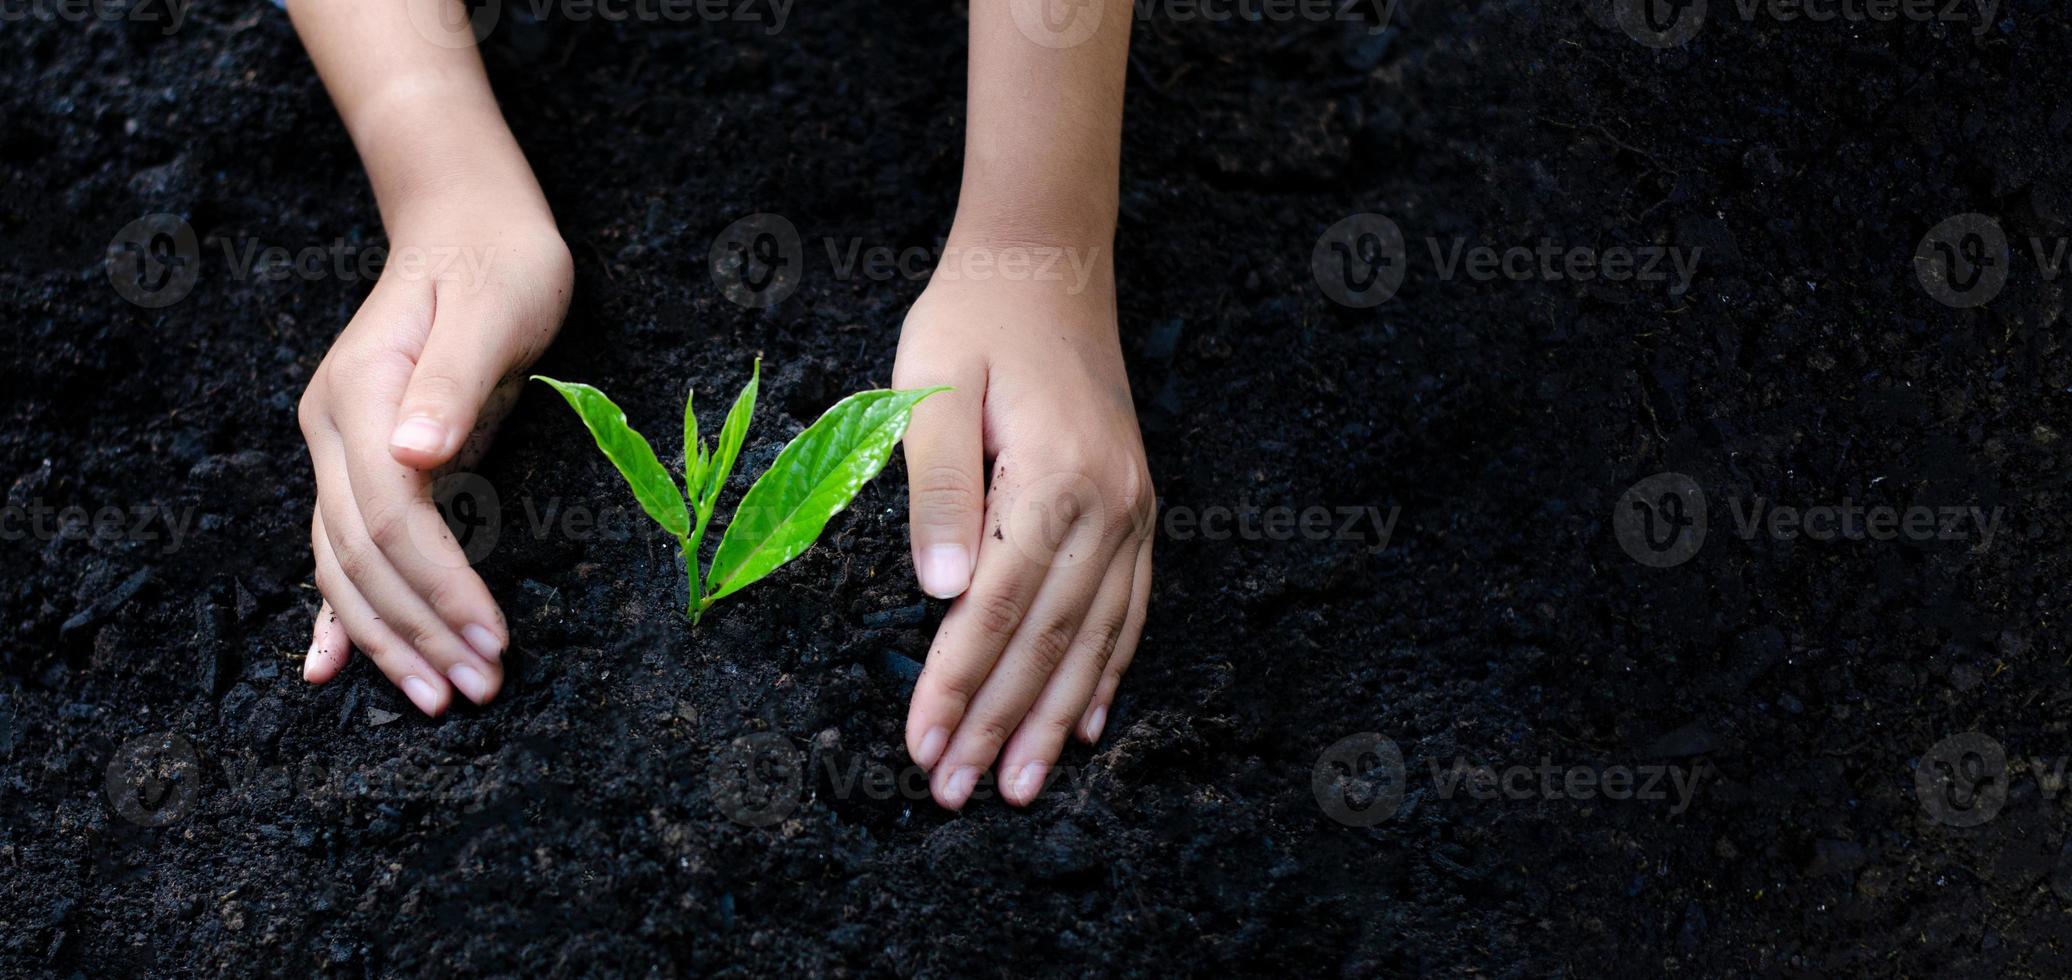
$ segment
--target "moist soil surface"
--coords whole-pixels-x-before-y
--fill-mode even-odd
[[[674,542],[651,531],[559,399],[534,385],[475,471],[491,490],[457,516],[496,538],[479,563],[515,633],[502,697],[427,721],[363,659],[322,688],[299,678],[316,600],[307,545],[313,486],[294,413],[300,390],[371,284],[328,260],[386,243],[359,163],[284,16],[268,5],[193,7],[183,25],[35,19],[0,24],[0,391],[7,522],[0,578],[0,972],[15,974],[1019,974],[1284,972],[1290,975],[2067,974],[2072,868],[2066,795],[2066,493],[2072,376],[2060,279],[2072,202],[2063,75],[2072,32],[2051,4],[2022,0],[1950,21],[1807,21],[1719,2],[1681,45],[1641,44],[1609,4],[1415,3],[1321,19],[1213,20],[1161,7],[1134,24],[1117,265],[1130,375],[1163,508],[1149,626],[1102,743],[1069,748],[1058,783],[1026,811],[987,798],[951,815],[900,784],[906,695],[944,608],[914,588],[898,459],[803,557],[689,628]],[[935,250],[949,224],[962,157],[963,10],[835,2],[718,23],[609,23],[507,8],[484,48],[496,88],[578,262],[573,308],[540,371],[605,387],[649,434],[670,432],[687,386],[713,414],[762,355],[764,403],[722,514],[783,441],[845,393],[888,382],[902,316],[925,282],[840,267],[850,246]],[[714,237],[750,213],[784,215],[803,239],[796,292],[766,310],[729,302],[707,266]],[[168,306],[132,304],[110,283],[108,244],[128,222],[170,213],[196,233],[192,291]],[[1369,238],[1320,235],[1363,212],[1400,227],[1402,286],[1376,306],[1334,301],[1391,258]],[[1578,279],[1563,257],[1476,266],[1471,252],[1549,244],[1656,272]],[[239,266],[245,246],[330,250],[317,271],[273,279]],[[1934,514],[1909,533],[1813,535],[1854,508]],[[1702,489],[1709,532],[1694,555],[1655,547],[1686,533],[1662,487]],[[2009,252],[1978,252],[1978,236],[1923,243],[1945,219],[1974,212],[1998,222]]]

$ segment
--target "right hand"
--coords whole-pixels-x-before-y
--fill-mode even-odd
[[[479,456],[525,380],[525,370],[552,341],[566,312],[573,281],[571,254],[553,226],[471,210],[467,219],[454,214],[396,235],[387,268],[316,371],[297,409],[315,472],[317,496],[312,532],[316,584],[323,595],[303,676],[318,685],[338,675],[356,646],[427,716],[438,716],[449,705],[453,688],[478,705],[494,699],[502,680],[500,658],[510,639],[501,611],[429,497],[432,483],[448,469],[470,465]],[[420,269],[407,266],[413,252],[426,259]]]

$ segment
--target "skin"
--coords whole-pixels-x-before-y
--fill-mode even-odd
[[[572,287],[573,265],[536,181],[497,108],[476,49],[431,43],[411,19],[437,13],[440,0],[369,4],[332,0],[298,0],[289,11],[367,169],[391,244],[392,259],[371,294],[318,367],[298,407],[298,418],[310,450],[318,491],[311,536],[318,588],[323,595],[304,672],[311,683],[327,683],[359,648],[428,716],[445,712],[455,692],[481,705],[493,700],[502,681],[500,658],[510,639],[501,611],[430,503],[429,488],[440,473],[478,457],[533,361],[558,331]],[[440,273],[427,261],[415,274],[400,260],[412,254],[459,256]]]
[[[1068,270],[1051,278],[936,274],[906,319],[894,374],[894,386],[953,385],[918,408],[904,442],[910,482],[910,520],[917,573],[926,592],[954,600],[934,641],[911,703],[906,731],[907,751],[930,775],[931,794],[945,808],[960,809],[990,766],[1005,800],[1022,806],[1036,799],[1069,735],[1097,742],[1140,635],[1149,596],[1153,491],[1120,348],[1113,278],[1113,244],[1130,9],[1125,1],[1090,2],[1078,16],[1098,15],[1098,28],[1081,43],[1057,48],[1039,43],[1022,29],[1039,6],[1031,0],[990,0],[971,4],[965,173],[946,254],[994,255],[1001,270],[1017,248],[1065,255],[1057,266],[1092,268],[1084,287]]]
[[[1040,0],[973,0],[965,170],[946,256],[903,325],[893,380],[895,387],[955,386],[920,405],[906,435],[912,545],[920,586],[951,605],[930,649],[907,716],[906,745],[942,807],[960,809],[989,769],[1010,804],[1036,800],[1068,738],[1097,742],[1141,632],[1150,590],[1153,491],[1120,348],[1112,256],[1130,9],[1126,0],[1084,0],[1076,14],[1099,21],[1092,34],[1046,35]],[[443,278],[399,275],[394,261],[313,377],[300,409],[319,488],[311,539],[323,596],[304,675],[315,684],[330,680],[358,647],[429,716],[446,710],[455,690],[479,704],[494,699],[509,633],[500,611],[429,501],[437,476],[478,456],[532,362],[558,332],[572,281],[570,260],[534,177],[500,115],[467,33],[429,38],[424,25],[459,24],[459,0],[409,0],[396,4],[296,0],[293,19],[365,162],[395,252],[460,248],[481,272]]]

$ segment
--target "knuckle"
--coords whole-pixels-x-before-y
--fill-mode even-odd
[[[409,385],[409,399],[411,407],[426,407],[459,402],[470,394],[472,387],[446,371],[424,371],[413,375]],[[402,414],[410,414],[407,406]]]
[[[334,553],[341,573],[350,581],[356,582],[365,579],[373,570],[377,561],[376,552],[371,543],[351,541],[342,543],[333,542]]]
[[[1086,624],[1079,641],[1103,666],[1110,660],[1119,642],[1121,631],[1121,623],[1105,621]]]
[[[1155,495],[1149,475],[1141,467],[1130,467],[1112,481],[1116,498],[1127,512],[1134,516],[1155,505]]]
[[[376,546],[385,552],[395,549],[408,539],[409,525],[407,514],[401,509],[389,505],[368,511],[364,517],[369,536]]]
[[[1111,536],[1144,536],[1155,524],[1156,498],[1148,477],[1141,469],[1131,469],[1109,480],[1109,494],[1118,506],[1107,514],[1104,530]]]
[[[322,375],[320,373],[306,388],[298,401],[296,412],[297,422],[305,441],[311,440],[316,434],[321,421],[327,417],[327,409],[323,391]]]
[[[911,484],[912,510],[918,519],[932,523],[943,523],[966,520],[980,512],[983,502],[983,494],[976,477],[966,470],[954,466],[938,464],[925,468]]]
[[[1011,734],[1011,728],[1005,720],[997,717],[985,717],[972,720],[970,733],[972,741],[989,749],[994,749],[1003,744]]]
[[[1052,499],[1043,502],[1048,512],[1056,518],[1061,526],[1077,522],[1095,502],[1086,499],[1080,487],[1068,482],[1052,495]]]
[[[1034,733],[1046,744],[1060,743],[1068,739],[1076,721],[1075,717],[1057,715],[1047,715],[1033,720],[1036,728]]]
[[[973,614],[978,628],[986,633],[1003,636],[1011,635],[1021,622],[1024,615],[1022,605],[1014,596],[1002,593],[988,593],[974,598]]]
[[[444,627],[429,620],[416,620],[407,625],[404,636],[413,649],[424,651],[432,650],[435,643],[444,636]]]
[[[919,686],[932,692],[934,696],[953,705],[960,713],[976,693],[979,681],[964,673],[946,669],[931,671],[925,670]]]
[[[403,651],[384,635],[384,636],[364,638],[354,636],[353,646],[364,653],[387,675],[397,680],[404,671]]]
[[[1053,621],[1044,624],[1029,637],[1029,649],[1037,672],[1042,676],[1050,675],[1063,660],[1076,634],[1071,623],[1060,621]]]
[[[431,607],[444,613],[450,613],[462,604],[468,594],[462,582],[457,576],[447,575],[435,579],[424,592],[424,598]]]

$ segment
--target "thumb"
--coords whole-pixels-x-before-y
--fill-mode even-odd
[[[390,444],[391,455],[400,463],[420,470],[435,469],[452,461],[466,443],[480,421],[484,406],[511,368],[512,357],[498,330],[489,329],[490,320],[461,314],[450,318],[441,315],[430,332],[422,354],[418,357],[398,409]]]
[[[923,592],[943,600],[962,595],[970,583],[980,538],[984,507],[984,452],[983,437],[984,371],[915,372],[894,382],[903,389],[949,384],[953,388],[922,401],[916,408],[903,442],[910,483],[910,533],[916,573]]]

